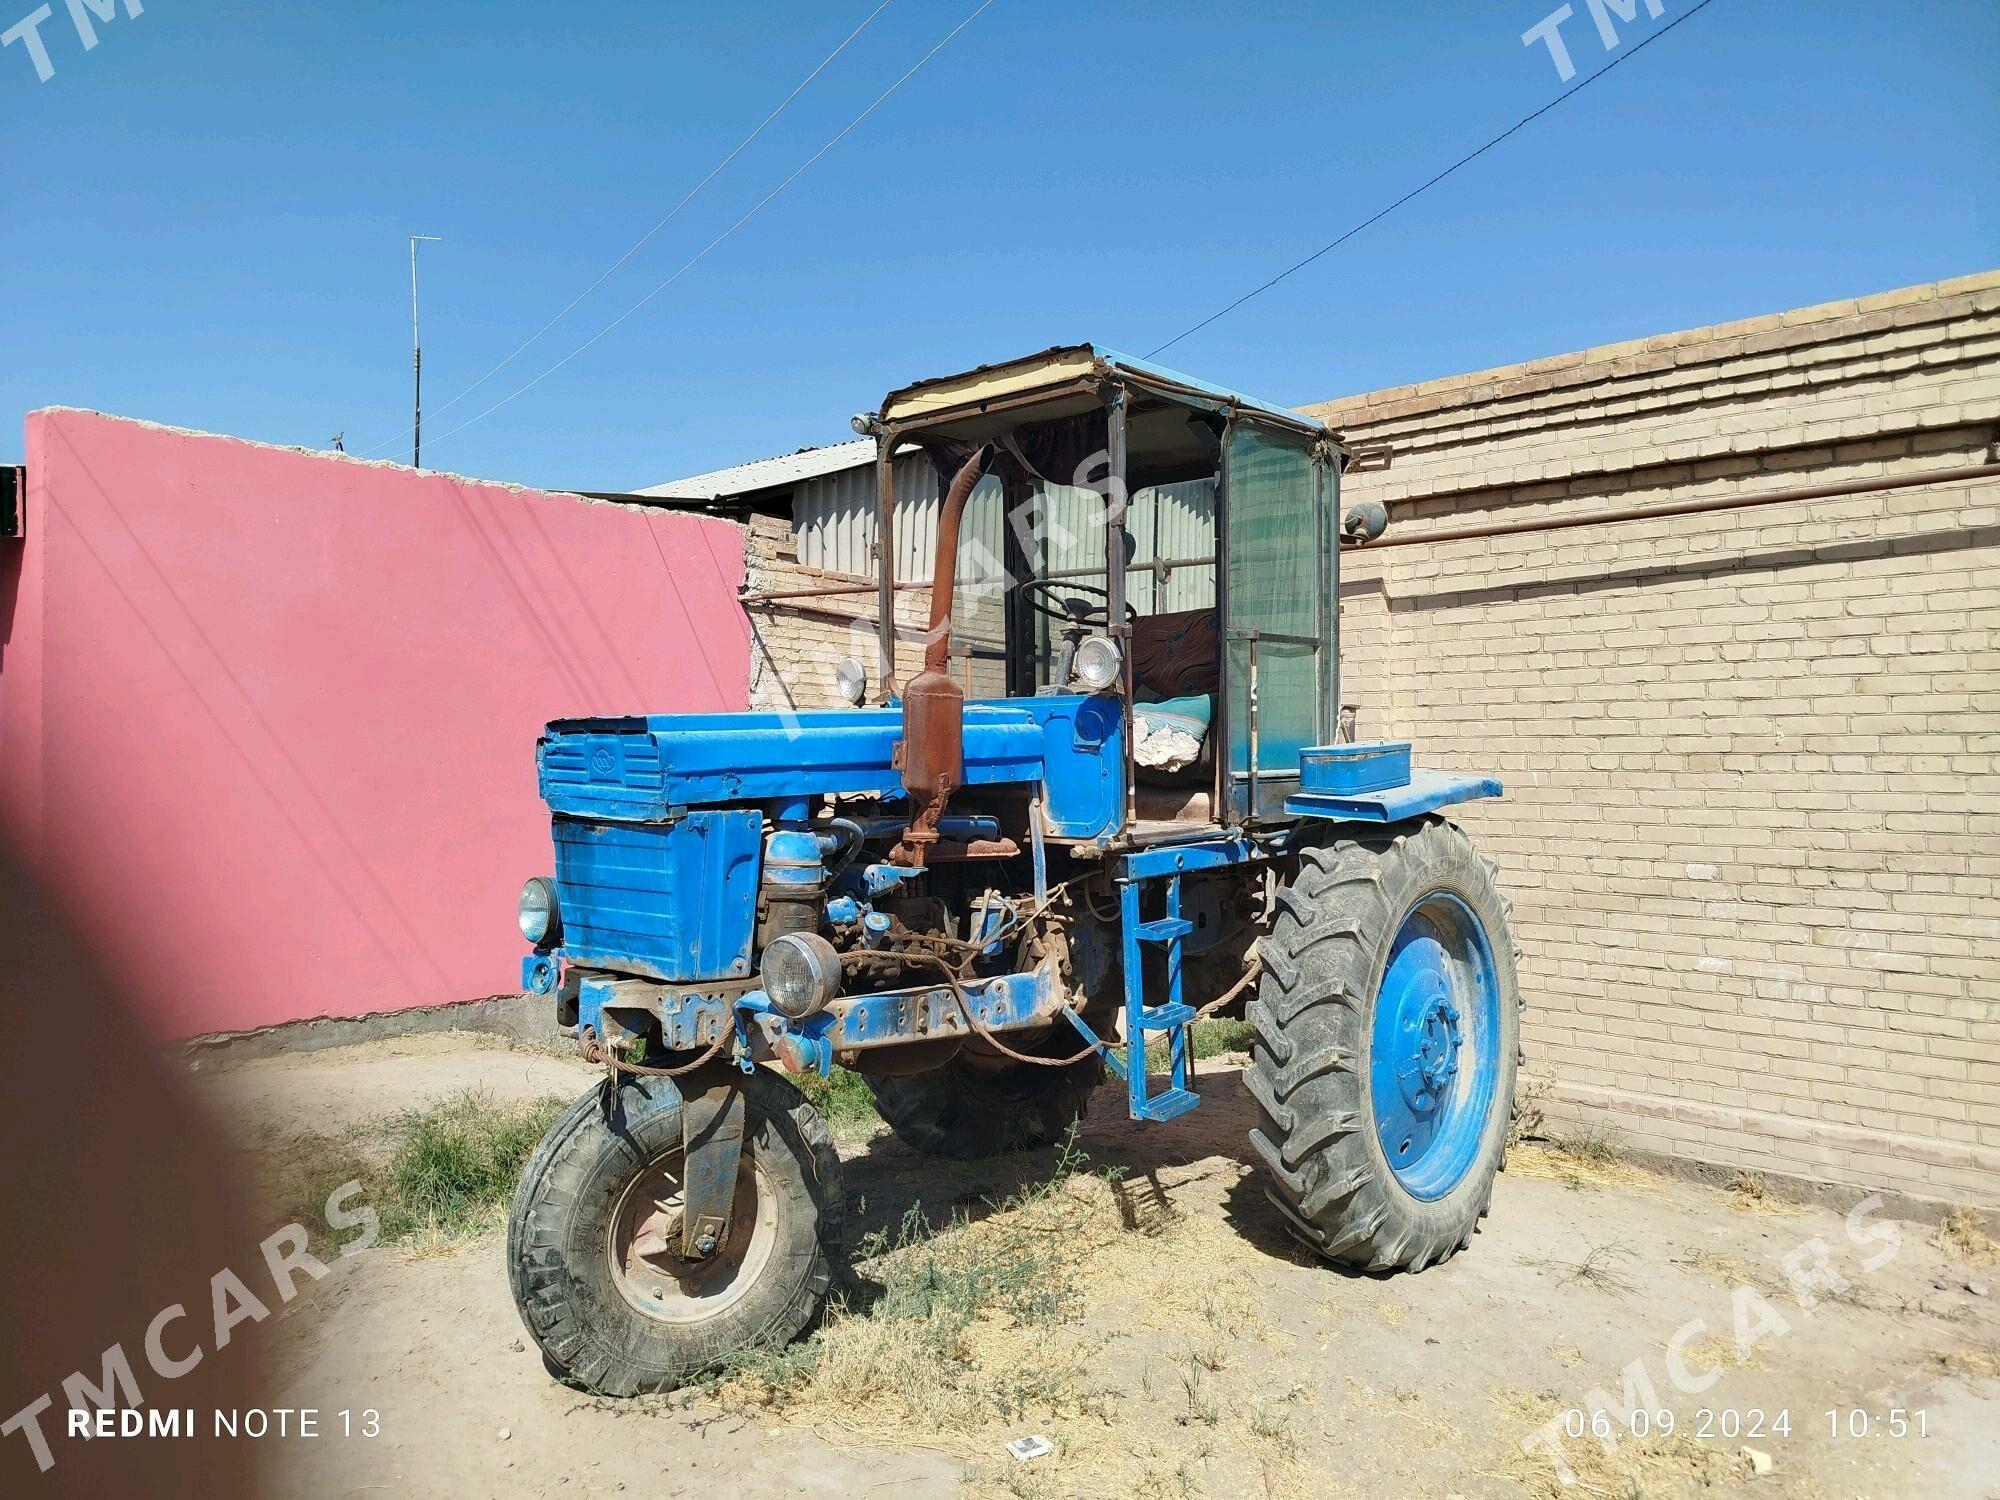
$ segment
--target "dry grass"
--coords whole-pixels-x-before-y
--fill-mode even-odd
[[[1543,1257],[1525,1257],[1522,1263],[1561,1273],[1557,1285],[1582,1284],[1611,1294],[1624,1294],[1634,1290],[1634,1285],[1617,1267],[1618,1262],[1631,1259],[1635,1253],[1630,1247],[1615,1241],[1608,1241],[1590,1248],[1581,1260],[1573,1262]]]
[[[1937,1356],[1939,1362],[1947,1373],[1960,1376],[1970,1375],[2000,1380],[2000,1344],[1966,1345]]]
[[[1621,1158],[1607,1132],[1595,1131],[1566,1136],[1543,1142],[1527,1142],[1511,1149],[1507,1159],[1507,1171],[1525,1177],[1557,1180],[1574,1189],[1610,1187],[1657,1187],[1661,1182],[1659,1176]]]
[[[1740,1211],[1752,1211],[1775,1215],[1798,1215],[1808,1211],[1806,1206],[1774,1195],[1761,1175],[1748,1169],[1738,1169],[1727,1191],[1729,1206]]]
[[[1764,1370],[1768,1367],[1757,1348],[1740,1345],[1732,1338],[1713,1336],[1708,1338],[1691,1342],[1681,1347],[1680,1355],[1689,1370],[1698,1372],[1712,1369],[1731,1370]]]
[[[1546,1101],[1553,1095],[1553,1080],[1546,1077],[1522,1079],[1517,1083],[1514,1114],[1510,1122],[1508,1142],[1509,1149],[1528,1141],[1544,1139],[1547,1124]]]
[[[1757,1285],[1759,1280],[1752,1267],[1738,1258],[1703,1248],[1677,1260],[1676,1263],[1700,1274],[1707,1275],[1735,1285]]]
[[[1318,1398],[1308,1386],[1268,1384],[1278,1362],[1258,1349],[1275,1338],[1265,1318],[1265,1267],[1228,1224],[1210,1215],[1181,1215],[1158,1194],[1134,1192],[1114,1174],[1093,1172],[1071,1143],[1049,1181],[1000,1203],[981,1219],[960,1216],[933,1232],[914,1211],[897,1234],[869,1247],[861,1270],[880,1290],[832,1309],[820,1330],[800,1345],[755,1352],[711,1389],[726,1405],[805,1423],[830,1440],[867,1447],[939,1449],[967,1459],[970,1493],[1024,1497],[1116,1493],[1147,1497],[1201,1496],[1211,1491],[1276,1497],[1329,1491],[1306,1457],[1304,1413]],[[1004,1442],[1033,1432],[1051,1439],[1055,1452],[1024,1464],[1004,1454]]]
[[[1931,1243],[1949,1258],[1974,1265],[1990,1265],[2000,1262],[2000,1246],[1987,1231],[1985,1217],[1977,1211],[1968,1207],[1959,1207],[1945,1214]]]
[[[1562,1453],[1575,1480],[1568,1485],[1543,1451],[1523,1452],[1518,1443],[1563,1413],[1573,1404],[1550,1392],[1532,1393],[1502,1387],[1492,1397],[1508,1419],[1509,1432],[1498,1465],[1502,1474],[1538,1500],[1578,1500],[1579,1496],[1602,1500],[1665,1500],[1674,1497],[1736,1492],[1736,1485],[1749,1475],[1746,1460],[1680,1432],[1643,1438],[1624,1435],[1609,1452],[1596,1438],[1562,1439]]]

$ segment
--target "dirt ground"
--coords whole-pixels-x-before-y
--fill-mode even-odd
[[[1929,1226],[1808,1208],[1649,1174],[1598,1150],[1518,1148],[1470,1251],[1416,1277],[1350,1275],[1298,1255],[1260,1192],[1245,1137],[1255,1115],[1233,1060],[1202,1065],[1203,1107],[1169,1124],[1138,1128],[1106,1089],[1080,1135],[1094,1165],[1126,1170],[1100,1193],[1103,1298],[1066,1337],[1090,1355],[1094,1415],[1029,1411],[1009,1429],[950,1432],[849,1408],[744,1409],[740,1401],[613,1403],[585,1397],[550,1380],[511,1307],[498,1234],[425,1256],[379,1247],[343,1261],[258,1332],[278,1384],[267,1405],[379,1411],[378,1436],[269,1443],[270,1492],[287,1495],[947,1496],[964,1494],[1447,1497],[1748,1495],[1780,1497],[2000,1497],[2000,1270],[1942,1254]],[[467,1035],[374,1043],[194,1073],[199,1094],[233,1133],[253,1170],[297,1131],[339,1132],[470,1086],[507,1100],[578,1094],[595,1076],[574,1061]],[[1052,1152],[962,1166],[916,1156],[879,1130],[843,1143],[857,1234],[895,1227],[910,1207],[972,1213],[1049,1175]],[[1561,1433],[1588,1428],[1592,1408],[1621,1405],[1672,1411],[1676,1432],[1624,1417],[1615,1449]],[[1022,1464],[999,1450],[1003,1436],[1054,1435],[1058,1453]],[[1166,1221],[1185,1232],[1149,1241],[1140,1228]]]

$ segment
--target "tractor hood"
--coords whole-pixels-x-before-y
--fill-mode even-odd
[[[555,720],[538,743],[539,791],[554,814],[602,821],[660,823],[695,808],[742,805],[835,794],[904,798],[903,779],[895,761],[904,726],[900,704],[879,707],[786,713],[691,714]],[[1123,824],[1124,720],[1119,699],[1105,695],[1054,695],[966,704],[963,731],[964,786],[1042,785],[1049,836],[1077,840],[1105,839]]]

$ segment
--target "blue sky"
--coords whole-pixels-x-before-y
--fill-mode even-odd
[[[1556,0],[1350,5],[1211,0],[1000,0],[737,235],[589,351],[506,407],[447,437],[618,316],[778,184],[973,9],[978,0],[895,0],[774,125],[637,257],[539,344],[455,407],[439,410],[600,275],[880,2],[552,4],[545,0],[153,0],[105,25],[89,52],[55,0],[43,83],[21,43],[0,52],[0,263],[7,267],[0,457],[18,459],[25,411],[65,403],[278,442],[409,454],[408,233],[443,235],[425,254],[427,466],[550,486],[621,489],[848,435],[845,419],[903,381],[1076,339],[1144,353],[1405,191],[1564,88],[1545,49],[1519,41]],[[2000,158],[2000,8],[1985,0],[1925,4],[1720,0],[1458,176],[1166,355],[1169,364],[1294,403],[2000,266],[1991,166]],[[1562,30],[1581,77],[1608,60],[1583,0]],[[1655,22],[1641,0],[1624,48],[1693,6],[1669,0]],[[30,14],[38,0],[0,0],[0,31]]]

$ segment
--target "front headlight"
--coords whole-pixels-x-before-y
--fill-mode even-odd
[[[779,936],[765,946],[760,963],[760,983],[773,1007],[791,1020],[802,1020],[822,1010],[839,994],[841,979],[840,958],[830,943],[815,933],[797,932]]]
[[[518,925],[525,939],[538,947],[551,945],[561,936],[560,915],[555,884],[547,877],[535,877],[527,881],[521,892],[518,909]]]
[[[1121,657],[1117,644],[1107,636],[1090,636],[1078,644],[1072,668],[1078,680],[1091,691],[1103,691],[1117,682],[1120,675]]]
[[[856,658],[851,656],[842,659],[834,668],[834,685],[836,693],[840,700],[854,707],[863,706],[867,691],[867,680],[865,666]]]

